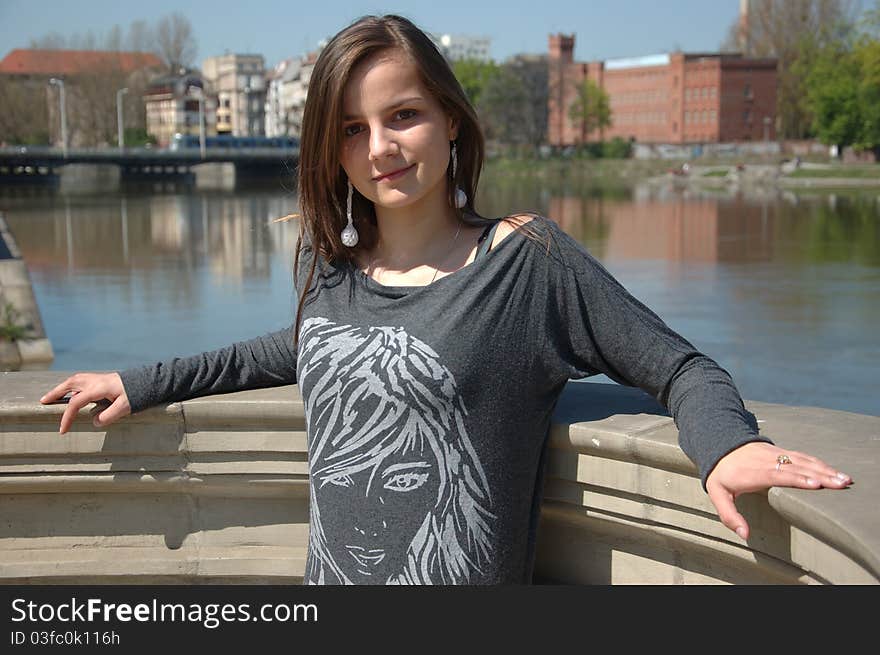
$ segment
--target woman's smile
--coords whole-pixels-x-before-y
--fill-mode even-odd
[[[399,179],[405,175],[417,165],[413,164],[411,165],[391,172],[386,174],[381,174],[373,178],[374,182],[391,182]]]

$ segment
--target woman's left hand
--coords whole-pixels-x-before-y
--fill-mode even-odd
[[[743,516],[737,511],[734,501],[740,494],[764,490],[772,486],[783,486],[810,489],[828,488],[833,489],[842,489],[852,484],[852,479],[816,458],[803,453],[783,449],[765,442],[749,442],[735,449],[720,459],[707,479],[706,487],[709,497],[716,509],[723,524],[744,539],[749,538],[749,527]],[[777,459],[784,455],[791,461],[779,464]]]

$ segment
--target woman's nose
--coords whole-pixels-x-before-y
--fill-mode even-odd
[[[383,128],[371,129],[370,142],[370,155],[372,159],[379,159],[397,153],[397,145],[392,134],[389,134],[387,130]]]

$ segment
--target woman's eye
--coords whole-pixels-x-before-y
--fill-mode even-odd
[[[408,492],[419,488],[426,482],[429,476],[428,472],[407,472],[391,475],[384,485],[385,489],[401,492]]]
[[[330,477],[323,479],[322,486],[328,483],[333,485],[342,487],[346,488],[351,487],[354,483],[351,477],[347,475],[337,475],[339,476]]]
[[[356,125],[349,125],[344,128],[344,135],[348,137],[349,136],[353,136],[357,134],[360,130],[360,126]]]
[[[400,110],[396,113],[396,117],[401,120],[404,120],[412,117],[417,113],[413,110],[409,109]]]

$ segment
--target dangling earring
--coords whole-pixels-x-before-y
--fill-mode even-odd
[[[357,245],[359,238],[358,233],[353,224],[352,213],[352,206],[353,188],[349,179],[348,183],[347,204],[346,215],[347,213],[347,224],[341,233],[341,239],[343,244],[348,247],[353,247]]]
[[[468,198],[466,194],[460,187],[456,187],[455,194],[455,207],[460,209],[466,206]],[[454,183],[457,170],[457,149],[456,144],[453,140],[451,149],[452,167],[452,178]]]

